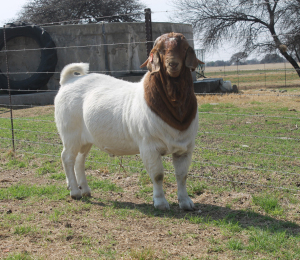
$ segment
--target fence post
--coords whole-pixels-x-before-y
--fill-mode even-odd
[[[264,67],[265,81],[265,89],[266,87],[266,73],[265,64],[264,62]]]
[[[286,60],[284,63],[285,70],[284,68],[285,72],[285,88],[286,86]]]
[[[152,31],[151,11],[151,9],[150,8],[146,8],[145,10],[144,8],[145,16],[145,24],[146,38],[147,44],[146,42],[147,50],[147,57],[149,56],[150,52],[151,51],[153,46]]]
[[[238,84],[238,89],[239,87],[239,70],[238,63],[239,61],[237,59],[237,70]]]
[[[11,122],[11,126],[12,140],[13,152],[15,152],[14,134],[13,119],[12,106],[11,91],[10,87],[9,70],[8,58],[7,49],[6,37],[5,24],[3,27],[4,44],[5,56],[6,60],[7,74],[6,72],[8,88],[9,98],[10,116]]]

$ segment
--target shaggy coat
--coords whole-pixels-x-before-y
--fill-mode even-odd
[[[90,196],[91,192],[86,179],[84,162],[92,144],[111,155],[129,155],[140,154],[144,164],[153,182],[153,199],[155,207],[161,209],[169,209],[169,205],[165,198],[162,186],[164,171],[161,159],[161,155],[172,154],[178,188],[178,197],[180,208],[187,210],[192,210],[194,206],[186,191],[186,180],[198,127],[198,118],[196,98],[194,94],[191,73],[185,63],[186,57],[181,58],[178,64],[169,62],[173,67],[169,70],[163,65],[164,53],[159,59],[154,61],[151,57],[144,63],[150,70],[139,83],[132,83],[124,81],[102,74],[88,74],[88,64],[81,63],[69,64],[62,70],[60,83],[61,87],[55,99],[55,121],[63,143],[62,160],[67,178],[67,183],[72,198],[78,199],[82,196]],[[182,34],[172,34],[166,38],[175,41],[177,35],[182,39]],[[181,65],[180,72],[176,72],[177,67]],[[157,71],[157,61],[160,67]],[[176,77],[169,76],[178,73]]]

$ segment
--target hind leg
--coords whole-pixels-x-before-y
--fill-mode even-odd
[[[64,144],[64,148],[62,152],[61,157],[66,176],[68,188],[70,191],[70,196],[74,199],[80,199],[81,197],[81,192],[78,186],[76,178],[74,169],[76,157],[79,151],[79,147],[77,150],[75,146],[70,147],[66,147]]]
[[[91,190],[88,185],[85,173],[85,160],[92,146],[92,144],[86,144],[81,147],[79,152],[76,158],[75,165],[75,173],[78,186],[78,187],[81,191],[81,195],[84,196],[91,196]]]

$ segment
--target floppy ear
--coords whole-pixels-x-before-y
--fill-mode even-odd
[[[160,69],[160,60],[159,55],[157,51],[153,52],[151,52],[148,59],[139,67],[142,68],[146,66],[147,66],[148,70],[152,73],[151,74],[159,71]]]
[[[139,67],[141,68],[145,67],[145,65],[146,67],[149,60],[149,58]]]
[[[198,65],[199,61],[196,56],[194,50],[190,47],[189,47],[186,54],[185,63],[186,67],[191,68],[189,69],[195,70]],[[202,65],[202,62],[201,63]]]

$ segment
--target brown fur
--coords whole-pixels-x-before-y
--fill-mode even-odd
[[[194,93],[191,73],[189,69],[185,67],[183,72],[176,78],[171,78],[160,71],[156,73],[152,74],[148,71],[144,82],[145,98],[146,102],[152,111],[157,114],[160,118],[172,127],[178,130],[183,131],[189,127],[197,112],[197,101]]]
[[[141,67],[147,66],[149,70],[145,78],[144,82],[145,98],[146,102],[152,111],[157,114],[160,118],[172,127],[178,130],[183,131],[187,129],[195,117],[197,110],[197,101],[194,92],[191,72],[198,64],[199,60],[197,59],[193,49],[189,45],[185,38],[182,34],[173,33],[163,35],[156,40],[153,48],[148,59]],[[170,66],[170,62],[178,62],[178,70],[175,72],[168,72],[167,66]]]

